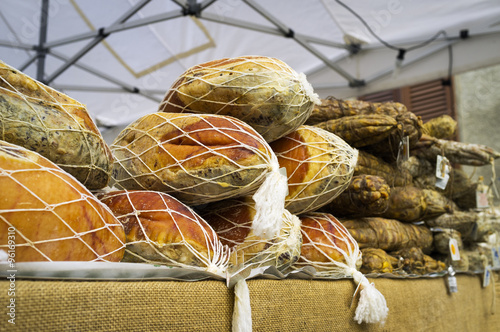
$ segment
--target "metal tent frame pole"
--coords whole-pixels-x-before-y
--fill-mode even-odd
[[[129,18],[152,0],[142,0],[108,27],[103,27],[95,31],[80,34],[46,43],[46,28],[42,39],[42,32],[40,32],[41,37],[38,46],[15,44],[0,40],[0,46],[14,47],[37,51],[37,55],[25,62],[21,68],[26,69],[35,59],[39,59],[47,54],[57,55],[51,50],[56,47],[92,38],[90,42],[70,58],[65,57],[65,63],[43,81],[47,84],[51,83],[71,66],[76,64],[82,57],[112,33],[113,33],[188,15],[193,15],[206,20],[269,34],[284,36],[294,39],[300,45],[317,57],[326,65],[348,80],[350,86],[364,86],[364,81],[355,78],[317,50],[310,43],[349,50],[350,46],[315,37],[296,33],[252,0],[242,0],[247,5],[275,25],[277,29],[249,22],[228,18],[221,19],[215,15],[201,12],[217,1],[215,0],[206,0],[199,2],[195,0],[184,1],[180,0],[171,0],[182,8],[177,11],[173,11],[127,22]],[[122,83],[118,84],[118,80],[111,80],[110,76],[99,72],[98,76],[121,86],[122,90],[136,93],[138,89]],[[93,72],[89,66],[84,66],[86,71]],[[48,9],[48,0],[43,0]],[[41,61],[40,68],[45,66]],[[61,53],[57,57],[62,58]]]
[[[121,91],[115,90],[118,92],[127,92],[139,94],[155,102],[161,102],[161,99],[151,95],[145,90],[139,88],[126,83],[113,77],[109,75],[99,71],[89,66],[77,62],[72,65],[105,80],[121,87]],[[64,61],[70,61],[70,59],[62,54],[54,51],[49,51],[51,55]],[[95,89],[101,89],[100,87]]]
[[[102,33],[100,29],[99,35],[95,37],[84,47],[59,68],[51,75],[47,79],[47,83],[51,84],[50,83],[61,74],[93,48],[108,36],[110,34]],[[138,11],[151,1],[149,0],[142,0],[128,11],[121,16],[116,22],[111,25],[111,27],[118,24],[123,23],[126,21]],[[45,0],[43,1],[49,1]]]
[[[51,83],[65,71],[73,65],[119,86],[117,89],[108,89],[109,91],[138,93],[149,99],[157,101],[152,92],[147,90],[143,90],[125,83],[79,62],[82,57],[112,33],[123,31],[180,17],[191,15],[209,21],[273,35],[284,36],[292,39],[324,63],[310,70],[306,75],[311,75],[325,68],[330,68],[348,81],[345,87],[361,87],[387,76],[393,72],[393,68],[386,68],[368,78],[358,80],[340,66],[339,62],[354,53],[360,55],[385,46],[381,45],[366,46],[354,50],[351,46],[311,36],[303,35],[295,32],[253,0],[240,0],[275,26],[272,27],[227,17],[223,18],[203,11],[218,0],[171,0],[181,7],[177,10],[130,21],[131,17],[152,0],[142,0],[132,7],[110,26],[101,28],[96,31],[92,31],[53,41],[47,43],[48,8],[49,0],[42,0],[41,24],[38,45],[30,45],[0,40],[0,46],[12,47],[32,51],[36,53],[21,66],[22,71],[37,60],[37,79],[47,84]],[[436,47],[410,60],[405,61],[402,67],[408,66],[460,41],[460,37],[438,39],[433,43],[440,43]],[[88,39],[92,39],[71,57],[65,56],[53,50],[52,48]],[[63,60],[64,64],[57,69],[45,79],[45,58],[47,54],[51,55]],[[346,50],[345,54],[330,59],[311,44],[321,45]],[[316,85],[315,88],[322,89],[339,86],[339,83],[334,85]],[[408,39],[403,43],[408,44]],[[79,86],[71,86],[75,89]]]
[[[36,49],[37,68],[36,79],[42,83],[46,83],[44,79],[45,65],[45,60],[47,51],[44,45],[45,45],[47,37],[48,22],[48,18],[49,0],[42,0],[41,15],[40,21],[39,40],[38,46]]]

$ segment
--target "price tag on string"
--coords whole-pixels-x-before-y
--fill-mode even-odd
[[[408,160],[410,156],[409,137],[410,136],[404,136],[400,142],[399,144],[399,148],[398,152],[397,161],[398,165],[400,163]]]
[[[491,266],[486,266],[484,271],[483,278],[483,287],[487,287],[490,283],[491,279]]]
[[[476,206],[478,209],[482,209],[490,207],[489,206],[487,190],[487,187],[483,188],[480,188],[478,185],[478,189],[476,191]]]
[[[451,166],[447,158],[440,155],[437,156],[436,165],[436,178],[437,178],[435,186],[440,189],[445,189],[449,180],[450,176]]]
[[[456,293],[458,292],[458,288],[457,281],[455,276],[455,272],[451,266],[449,266],[448,271],[448,276],[447,281],[448,291],[451,293]]]
[[[492,259],[493,267],[495,268],[499,268],[500,266],[500,247],[496,246],[497,247],[493,246],[491,249],[492,255]]]
[[[451,238],[449,242],[449,248],[451,256],[451,259],[454,261],[459,261],[460,259],[460,254],[458,246],[458,243],[456,239]]]

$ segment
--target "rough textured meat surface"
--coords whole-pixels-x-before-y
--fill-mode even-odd
[[[254,192],[264,180],[265,176],[271,169],[272,150],[259,134],[240,120],[230,117],[215,115],[179,114],[157,112],[143,117],[131,124],[120,133],[111,146],[115,159],[113,170],[113,182],[116,187],[130,190],[139,189],[159,191],[171,194],[185,203],[197,205],[248,194]]]
[[[387,183],[390,187],[411,185],[412,181],[412,176],[410,172],[407,168],[398,168],[386,162],[380,158],[363,150],[359,151],[358,161],[355,167],[354,176],[365,174],[379,176],[385,179]]]
[[[53,89],[42,84],[5,64],[0,61],[0,139],[22,146],[28,149],[39,153],[61,167],[80,181],[89,189],[99,189],[105,187],[110,180],[112,163],[112,154],[87,111],[84,105]]]
[[[398,270],[400,264],[398,259],[390,255],[382,249],[376,248],[365,248],[361,249],[362,257],[362,265],[359,271],[365,274],[372,273],[391,273],[395,270]]]
[[[159,108],[162,112],[187,112],[216,114],[232,116],[241,119],[250,125],[269,142],[273,141],[289,133],[305,122],[311,113],[314,103],[320,101],[303,74],[299,74],[282,61],[273,58],[258,56],[245,56],[234,58],[216,60],[194,66],[182,74],[167,92]]]
[[[120,261],[124,254],[125,233],[122,226],[109,209],[87,190],[81,183],[50,161],[36,153],[0,140],[0,249],[8,250],[8,233],[12,230],[15,237],[16,262],[35,261]]]
[[[457,121],[452,118],[451,116],[447,115],[443,115],[438,117],[433,118],[423,124],[422,129],[422,133],[436,138],[443,139],[451,139],[455,136],[458,125]]]
[[[228,251],[223,246],[214,230],[199,216],[190,208],[168,194],[151,191],[132,190],[134,191],[113,191],[98,196],[101,201],[108,206],[122,224],[126,234],[127,245],[124,261],[153,263],[174,266],[200,267],[210,269],[214,271],[223,271],[227,266]]]
[[[429,256],[424,254],[420,248],[413,247],[399,250],[391,253],[391,255],[398,259],[402,264],[402,270],[409,274],[423,275],[433,273],[437,273],[445,271],[446,267],[445,263],[438,260],[436,260]]]
[[[351,216],[364,217],[380,215],[387,210],[389,202],[390,192],[390,188],[384,179],[381,177],[370,175],[359,175],[353,177],[348,187],[331,202],[322,208],[323,211],[331,213],[337,216]]]
[[[427,205],[425,192],[421,189],[413,186],[407,186],[403,187],[392,187],[389,199],[388,207],[381,216],[391,219],[396,219],[400,221],[407,222],[419,221],[426,215]]]
[[[305,214],[300,216],[303,241],[301,257],[296,264],[297,267],[305,266],[309,265],[314,267],[320,274],[333,276],[338,273],[345,273],[343,270],[346,265],[353,268],[361,266],[361,254],[356,241],[349,233],[347,229],[331,214],[314,212]],[[341,275],[336,276],[341,277]]]
[[[276,153],[280,166],[287,170],[289,195],[286,197],[285,206],[291,213],[298,214],[315,211],[335,199],[348,185],[352,178],[358,155],[358,151],[349,146],[346,142],[334,134],[320,128],[303,125],[293,132],[271,144],[272,149]]]
[[[317,127],[324,129],[337,135],[343,139],[353,147],[358,148],[378,143],[390,136],[394,131],[398,130],[398,123],[393,117],[382,114],[369,114],[367,115],[360,115],[348,116],[337,119],[330,120],[316,124]]]
[[[431,231],[427,227],[416,225],[403,223],[397,220],[377,217],[365,217],[367,218],[345,219],[341,220],[342,224],[347,228],[352,236],[358,243],[360,248],[379,248],[388,251],[393,251],[413,247],[419,247],[425,252],[429,252],[432,246],[433,239]]]
[[[280,270],[284,270],[299,259],[302,242],[302,235],[300,231],[300,220],[286,211],[283,215],[282,225],[278,234],[274,238],[266,239],[255,235],[252,230],[252,224],[255,214],[255,204],[250,197],[246,197],[238,199],[230,199],[210,204],[203,209],[200,214],[212,227],[216,232],[220,238],[222,243],[229,246],[232,250],[231,258],[230,262],[233,270],[241,268],[241,264],[254,267],[267,266],[275,266]]]
[[[453,164],[457,164],[475,166],[482,166],[490,164],[496,159],[500,158],[500,152],[495,150],[492,148],[484,145],[478,144],[460,142],[451,140],[439,139],[426,135],[422,135],[412,154],[430,161],[435,162],[438,155],[446,157]]]

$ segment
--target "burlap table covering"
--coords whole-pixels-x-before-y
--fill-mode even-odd
[[[390,312],[385,326],[358,324],[353,320],[355,306],[349,308],[355,287],[353,280],[275,280],[257,279],[248,281],[251,299],[254,331],[500,331],[500,285],[498,274],[493,274],[498,282],[483,289],[481,276],[458,275],[458,293],[448,294],[444,278],[431,278],[398,280],[381,278],[371,279],[386,298]],[[177,282],[173,281],[40,281],[16,280],[16,327],[8,323],[7,308],[9,282],[0,281],[0,306],[3,311],[0,322],[0,331],[230,331],[234,296],[222,281]],[[496,286],[496,301],[494,290]]]

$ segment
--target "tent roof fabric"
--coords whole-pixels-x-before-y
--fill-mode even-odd
[[[279,58],[298,72],[304,72],[320,97],[333,96],[345,98],[440,78],[473,69],[500,63],[500,2],[495,0],[441,2],[437,1],[379,0],[360,2],[349,0],[316,0],[312,1],[288,0],[265,1],[261,0],[177,0],[171,1],[149,0],[29,0],[25,1],[3,0],[0,12],[0,59],[86,104],[92,116],[103,126],[115,126],[129,123],[142,115],[156,110],[164,94],[178,76],[191,66],[215,59],[245,55],[261,55]],[[399,49],[404,49],[404,59],[396,66]]]

